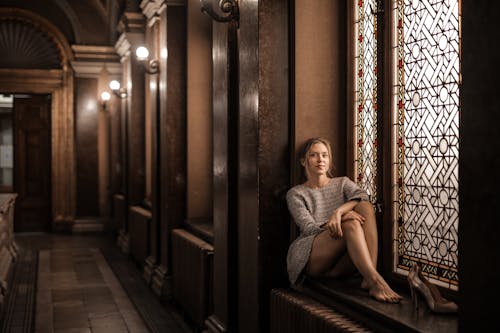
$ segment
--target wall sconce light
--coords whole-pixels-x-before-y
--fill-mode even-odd
[[[220,11],[225,15],[220,15],[213,9],[212,4],[210,0],[200,0],[201,7],[201,11],[207,14],[214,20],[220,22],[227,22],[236,21],[237,26],[239,27],[239,9],[238,4],[236,0],[219,0],[219,5]]]
[[[111,96],[109,92],[105,91],[101,93],[101,103],[104,110],[106,110],[107,102],[110,100]]]
[[[113,93],[114,94],[118,97],[122,99],[127,97],[127,92],[125,88],[123,87],[121,87],[120,82],[116,80],[112,80],[109,84],[109,87]]]
[[[139,61],[143,64],[145,71],[149,74],[155,74],[159,72],[159,61],[155,59],[149,59],[149,52],[147,48],[143,46],[141,46],[136,49],[136,56],[138,61]]]

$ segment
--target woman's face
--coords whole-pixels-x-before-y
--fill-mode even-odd
[[[302,162],[302,165],[305,169],[307,177],[316,176],[327,175],[330,168],[330,158],[328,150],[326,146],[322,143],[319,142],[312,145],[306,154],[305,158]]]

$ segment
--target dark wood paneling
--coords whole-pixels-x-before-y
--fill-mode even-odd
[[[125,220],[127,216],[127,208],[125,198],[123,195],[119,194],[115,194],[114,196],[113,194],[113,231],[117,232],[120,230],[124,230],[125,226]]]
[[[49,231],[51,222],[51,173],[50,108],[50,96],[15,97],[14,102],[14,190],[18,195],[15,207],[15,231]]]
[[[89,78],[77,78],[75,81],[75,90],[76,108],[75,112],[76,124],[76,166],[77,172],[76,181],[77,189],[76,193],[77,199],[77,207],[76,212],[77,216],[99,216],[98,195],[98,167],[97,163],[98,159],[97,145],[98,123],[98,114],[100,105],[97,100],[97,79]]]
[[[160,180],[161,184],[159,196],[160,200],[160,262],[168,272],[170,265],[169,261],[170,255],[170,231],[175,228],[184,220],[186,212],[186,72],[186,9],[184,5],[167,5],[166,12],[166,18],[161,20],[160,33],[160,39],[167,43],[163,46],[169,51],[166,59],[162,58],[160,68],[160,112],[159,116],[160,122],[159,134],[160,154]]]
[[[240,8],[246,15],[241,17],[239,36],[239,129],[238,246],[238,312],[238,332],[265,332],[269,326],[269,294],[272,287],[287,285],[285,266],[285,260],[289,237],[289,221],[284,196],[289,186],[290,168],[288,161],[290,120],[289,115],[289,14],[288,1],[281,0],[256,4],[251,2],[241,3]]]
[[[264,310],[263,304],[259,304],[261,297],[260,259],[259,254],[261,247],[261,234],[259,216],[259,198],[260,194],[258,173],[261,159],[258,152],[261,147],[259,137],[260,100],[259,89],[259,58],[260,54],[259,41],[259,6],[257,2],[241,3],[240,10],[246,14],[241,16],[239,36],[239,69],[240,73],[239,82],[239,129],[238,146],[239,150],[238,199],[237,257],[238,263],[238,332],[259,332],[259,318],[262,313],[260,309]],[[236,248],[229,251],[234,252]]]
[[[146,97],[149,97],[149,109],[145,112],[150,112],[149,124],[146,124],[149,128],[151,143],[150,151],[151,157],[150,167],[151,179],[149,198],[145,199],[150,201],[152,217],[150,231],[150,246],[149,253],[151,262],[156,264],[159,257],[159,239],[158,235],[160,212],[160,199],[159,195],[160,191],[159,164],[159,111],[159,98],[158,89],[149,89]],[[160,21],[157,21],[154,25],[148,28],[147,35],[148,46],[155,43],[158,38],[160,26]],[[149,87],[158,87],[159,75],[149,75]],[[155,45],[155,54],[157,55],[160,44]]]
[[[259,64],[259,148],[258,153],[259,169],[258,173],[259,203],[259,224],[261,247],[259,252],[261,284],[260,289],[260,306],[259,331],[266,331],[269,321],[269,300],[270,290],[278,286],[288,285],[288,279],[285,267],[286,258],[289,242],[290,223],[288,210],[286,204],[285,195],[290,186],[290,165],[289,161],[291,120],[290,115],[290,95],[291,90],[290,81],[290,39],[289,11],[290,2],[286,0],[281,0],[259,4]]]
[[[213,202],[214,242],[215,251],[214,258],[214,284],[213,288],[214,312],[209,319],[208,324],[213,332],[221,331],[227,328],[229,321],[229,307],[230,279],[234,274],[230,267],[229,253],[230,249],[228,245],[229,239],[229,223],[236,223],[236,221],[231,221],[229,215],[229,189],[230,185],[228,171],[229,167],[228,162],[228,143],[230,139],[228,135],[228,128],[229,124],[228,117],[229,102],[228,81],[228,29],[226,25],[214,22],[212,26],[213,36],[212,48],[213,68],[213,141],[214,145],[213,158],[214,185]],[[233,186],[237,183],[233,182]]]
[[[131,76],[128,82],[133,82],[128,100],[126,121],[127,131],[125,134],[127,137],[127,152],[128,156],[127,173],[128,176],[127,181],[128,186],[126,195],[129,206],[141,204],[144,198],[145,182],[145,128],[144,99],[145,90],[144,70],[141,63],[134,57],[130,57],[130,70],[127,74]]]
[[[120,193],[122,189],[123,173],[123,159],[122,140],[121,125],[122,119],[121,100],[114,98],[109,106],[110,114],[110,154],[110,193],[114,194],[116,193]]]
[[[500,7],[498,2],[483,3],[466,1],[462,1],[462,71],[463,83],[461,91],[459,178],[459,223],[458,238],[460,292],[459,307],[459,332],[500,332],[500,324],[496,302],[500,297],[500,270],[498,266],[500,259],[500,252],[498,248],[498,236],[500,232],[500,210],[496,209],[500,200],[500,196],[497,185],[500,184],[500,167],[498,129],[500,102],[498,98],[498,79],[500,75],[500,67],[496,66],[500,57],[500,45],[491,41],[498,40],[498,14]]]

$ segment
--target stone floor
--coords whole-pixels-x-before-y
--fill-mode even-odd
[[[160,303],[146,284],[138,268],[114,246],[112,237],[98,235],[17,234],[15,239],[20,249],[20,255],[11,275],[11,291],[0,316],[0,332],[35,332],[39,333],[52,332],[107,332],[157,332],[188,333],[192,332],[172,304],[166,302]]]

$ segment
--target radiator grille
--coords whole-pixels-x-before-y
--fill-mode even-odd
[[[371,331],[345,316],[326,306],[304,295],[292,290],[278,289],[271,290],[271,320],[270,318],[271,333],[297,333],[310,332],[319,333],[342,332],[371,332]]]
[[[172,232],[172,295],[175,300],[197,327],[198,329],[202,328],[205,320],[212,311],[211,297],[209,292],[212,288],[212,268],[213,246],[182,229],[174,229]]]

